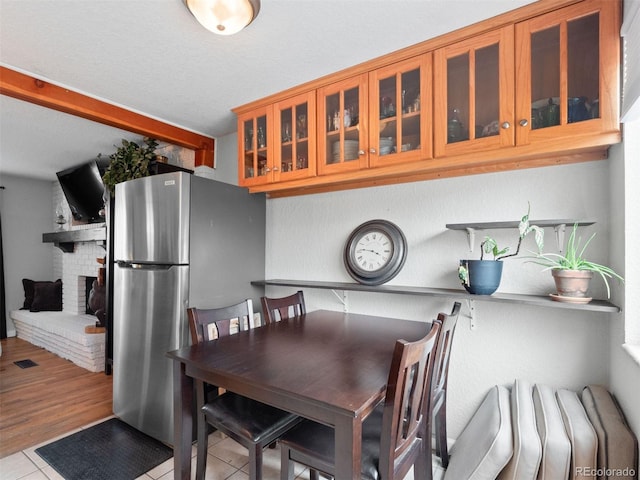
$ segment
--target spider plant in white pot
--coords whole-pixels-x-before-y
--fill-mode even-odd
[[[486,236],[480,246],[481,248],[480,260],[460,260],[458,275],[464,288],[471,294],[484,295],[491,295],[496,291],[500,283],[503,265],[502,260],[519,254],[523,239],[531,232],[535,232],[535,240],[540,252],[544,244],[544,231],[540,226],[530,225],[529,218],[530,206],[527,213],[522,217],[519,223],[519,237],[515,253],[508,253],[510,247],[500,248],[494,238]],[[484,254],[493,254],[493,260],[484,260]]]
[[[554,300],[573,303],[587,303],[591,301],[591,297],[587,297],[590,281],[595,273],[599,274],[604,281],[607,291],[607,298],[610,298],[610,288],[608,279],[615,278],[624,283],[624,278],[607,266],[590,261],[585,258],[585,251],[597,233],[593,233],[583,245],[581,237],[577,237],[578,224],[575,223],[567,242],[564,254],[550,253],[538,253],[531,262],[544,266],[544,271],[551,270],[556,286],[557,293],[551,295]]]

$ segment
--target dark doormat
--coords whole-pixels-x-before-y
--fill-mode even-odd
[[[133,480],[173,456],[173,450],[161,442],[139,431],[116,418],[113,418],[34,450],[66,480]]]
[[[38,366],[38,364],[30,359],[24,359],[26,360],[15,361],[14,364],[23,369]]]

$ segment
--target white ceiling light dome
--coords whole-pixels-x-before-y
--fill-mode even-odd
[[[202,26],[214,33],[222,35],[232,35],[239,32],[253,21],[257,16],[260,9],[260,0],[184,0],[187,7]]]

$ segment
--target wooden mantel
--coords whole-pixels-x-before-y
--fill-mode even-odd
[[[190,149],[195,150],[195,166],[204,166],[213,167],[214,161],[214,139],[157,120],[53,84],[37,78],[0,66],[0,94],[5,95],[42,106],[97,122]]]

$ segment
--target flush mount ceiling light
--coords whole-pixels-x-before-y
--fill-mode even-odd
[[[217,34],[224,35],[231,35],[240,31],[252,22],[258,14],[260,7],[260,0],[184,0],[187,7],[198,21],[201,24],[207,29]]]

